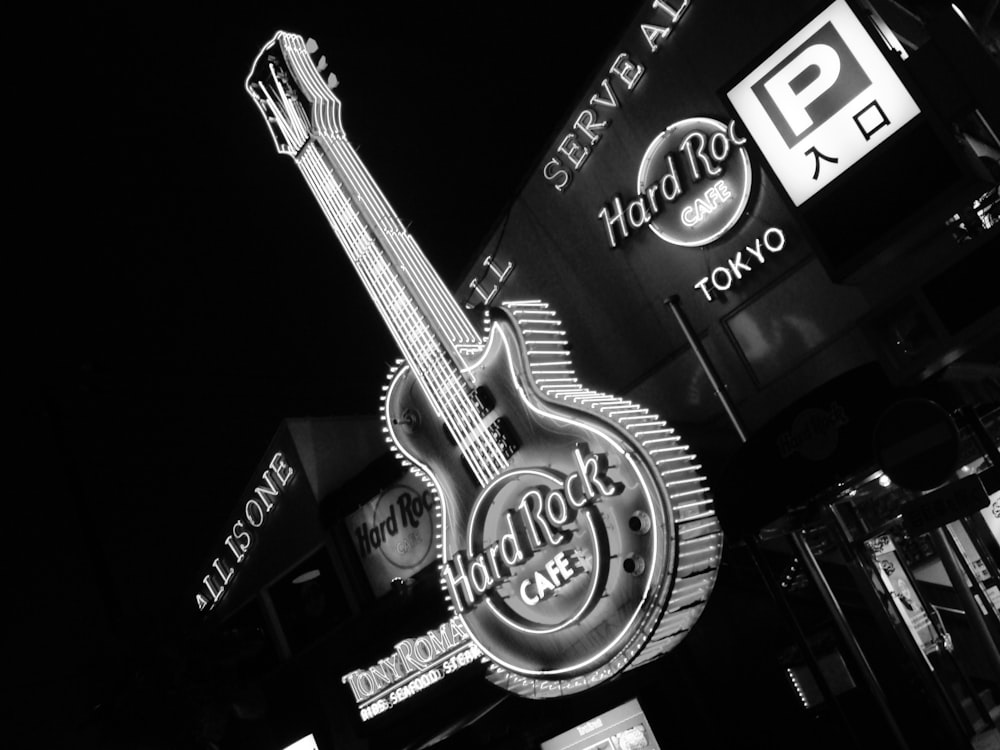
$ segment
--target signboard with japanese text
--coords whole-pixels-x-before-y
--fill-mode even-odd
[[[722,408],[665,299],[674,295],[691,328],[700,334],[734,401],[775,399],[781,408],[823,382],[862,363],[840,353],[821,364],[815,357],[835,341],[853,345],[841,335],[871,307],[856,288],[836,284],[825,274],[802,216],[788,199],[725,93],[803,24],[793,21],[803,8],[793,0],[759,0],[737,4],[713,0],[678,1],[645,7],[607,55],[511,207],[507,217],[460,286],[470,289],[464,303],[469,307],[535,297],[549,300],[574,337],[574,361],[580,372],[600,372],[605,390],[631,388],[687,422],[701,425]],[[784,374],[811,361],[810,380],[792,388],[771,389]],[[778,412],[779,407],[764,406],[760,414]]]
[[[727,96],[792,201],[799,206],[848,171],[856,163],[897,133],[921,111],[881,50],[845,0],[836,0],[728,91]]]

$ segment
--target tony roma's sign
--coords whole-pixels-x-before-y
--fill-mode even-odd
[[[438,628],[418,637],[407,638],[397,643],[389,655],[378,660],[376,664],[363,669],[357,669],[342,677],[342,683],[348,684],[364,722],[379,715],[464,667],[480,660],[481,652],[478,647],[470,642],[469,635],[459,618],[453,618]]]

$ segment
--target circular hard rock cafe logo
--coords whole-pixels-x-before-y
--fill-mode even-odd
[[[652,473],[635,453],[595,450],[581,442],[543,465],[509,470],[486,486],[469,509],[458,535],[460,548],[442,567],[442,581],[452,603],[474,639],[495,666],[494,681],[510,690],[534,697],[564,694],[589,687],[621,671],[644,645],[656,627],[672,585],[673,517]]]
[[[692,117],[671,124],[650,143],[641,162],[637,179],[637,196],[649,228],[664,241],[680,246],[697,247],[709,244],[729,231],[742,216],[749,199],[751,184],[751,165],[744,145],[747,139],[737,136],[734,121],[727,124],[708,117]],[[627,208],[629,222],[634,226],[632,214],[637,213],[634,200]]]
[[[429,492],[422,492],[406,486],[398,485],[382,492],[373,509],[371,527],[365,529],[370,540],[371,548],[379,551],[391,565],[406,570],[418,567],[427,560],[431,551],[433,534],[431,512],[433,502]]]

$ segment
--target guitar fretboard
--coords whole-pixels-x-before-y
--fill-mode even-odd
[[[494,476],[505,469],[508,462],[470,396],[470,387],[410,291],[411,284],[406,284],[354,201],[349,198],[349,190],[324,155],[330,152],[318,143],[309,143],[301,151],[296,161],[381,315],[408,362],[467,458],[479,482],[484,485]],[[336,151],[353,150],[350,144],[339,144]]]

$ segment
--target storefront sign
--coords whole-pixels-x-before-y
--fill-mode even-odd
[[[770,227],[759,237],[739,251],[723,265],[717,266],[706,276],[700,279],[694,284],[694,288],[702,292],[706,300],[711,301],[719,298],[718,293],[727,291],[757,269],[764,266],[769,257],[784,250],[786,243],[785,233],[781,228]]]
[[[738,134],[735,120],[725,124],[709,117],[691,117],[671,124],[655,137],[646,149],[638,170],[636,195],[626,200],[617,195],[597,212],[611,248],[615,249],[635,232],[647,228],[667,244],[681,247],[704,248],[732,231],[745,214],[752,188],[752,167],[745,147],[746,139]],[[785,250],[786,236],[780,227],[770,227],[693,285],[709,301],[713,301],[765,265],[770,257]]]
[[[251,497],[244,503],[242,517],[233,524],[231,532],[224,540],[225,551],[213,560],[211,569],[203,578],[203,589],[196,596],[196,602],[199,610],[211,609],[220,601],[241,564],[246,560],[255,541],[254,530],[262,527],[268,517],[277,507],[279,498],[296,473],[281,452],[276,452],[262,475],[263,483],[255,488]]]
[[[832,401],[827,408],[807,407],[796,415],[789,428],[779,434],[776,442],[778,454],[782,459],[787,459],[796,454],[809,461],[823,461],[835,453],[839,439],[840,429],[851,421],[844,407],[838,401]]]
[[[621,51],[608,69],[608,73],[589,100],[590,107],[580,110],[570,131],[561,138],[555,154],[543,164],[542,171],[544,177],[561,193],[568,188],[575,174],[589,158],[611,124],[613,114],[620,108],[621,95],[626,95],[637,86],[646,69],[627,51]],[[672,31],[690,4],[690,0],[654,0],[651,4],[655,12],[653,18],[640,26],[644,39],[654,53]]]
[[[648,146],[640,165],[637,181],[637,195],[624,202],[617,196],[598,212],[607,233],[610,245],[613,249],[632,232],[647,226],[665,242],[686,247],[700,247],[708,244],[729,231],[742,215],[750,195],[751,177],[750,161],[743,147],[745,139],[737,135],[734,121],[727,124],[705,117],[693,117],[668,125]]]
[[[847,172],[856,163],[897,133],[920,112],[918,107],[880,49],[845,0],[836,0],[728,92],[728,98],[790,197],[797,207]]]
[[[433,495],[414,479],[407,477],[401,483],[382,492],[349,516],[346,521],[356,552],[375,595],[379,596],[390,591],[393,579],[411,577],[433,561],[432,545],[434,534],[432,517]]]
[[[460,618],[454,617],[439,628],[419,637],[405,639],[396,644],[394,651],[387,657],[378,660],[377,664],[364,669],[357,669],[342,677],[342,683],[348,684],[359,708],[362,720],[366,721],[381,714],[461,668],[480,660],[481,652],[478,647],[470,642],[469,636]]]
[[[541,750],[656,750],[660,747],[637,700],[633,699],[559,735],[541,743]]]

